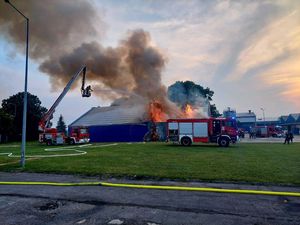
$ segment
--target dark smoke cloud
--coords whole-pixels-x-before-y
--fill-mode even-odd
[[[82,65],[86,65],[88,69],[88,78],[102,83],[111,88],[121,88],[123,87],[127,88],[130,84],[130,77],[124,77],[125,72],[126,72],[122,62],[123,54],[124,54],[122,50],[117,48],[116,49],[110,48],[104,48],[99,44],[95,42],[91,42],[89,43],[84,43],[79,47],[72,50],[72,51],[61,56],[51,56],[45,61],[40,65],[40,70],[50,75],[52,82],[54,86],[66,83],[71,77]]]
[[[154,98],[158,95],[165,94],[165,89],[161,84],[161,72],[165,65],[165,59],[158,49],[150,45],[150,34],[142,30],[136,30],[128,33],[127,39],[120,41],[119,47],[113,48],[109,47],[105,48],[96,42],[84,43],[70,52],[61,56],[51,56],[40,65],[40,70],[51,75],[54,84],[65,84],[81,65],[86,65],[88,69],[88,78],[104,84],[108,87],[114,89],[121,89],[133,92],[144,97]]]
[[[105,25],[100,21],[96,12],[93,7],[89,2],[80,0],[74,0],[70,1],[66,0],[26,0],[18,1],[11,0],[12,3],[30,19],[30,58],[37,59],[46,58],[49,56],[64,54],[65,50],[71,49],[75,46],[81,43],[83,38],[88,38],[96,35],[97,32],[93,25],[96,19],[100,27]],[[2,32],[5,36],[16,44],[16,46],[23,49],[25,40],[25,26],[24,19],[14,10],[2,0],[0,3],[0,25]]]
[[[134,99],[135,103],[141,103],[146,105],[152,101],[157,101],[161,103],[164,108],[164,112],[169,115],[179,112],[170,101],[166,98],[166,89],[161,82],[161,73],[165,66],[166,60],[160,50],[151,44],[150,34],[141,29],[129,32],[125,40],[120,41],[119,46],[115,48],[105,48],[96,42],[84,43],[79,47],[75,49],[71,52],[60,57],[56,57],[50,58],[40,65],[40,70],[50,75],[54,84],[65,84],[80,65],[85,64],[88,69],[88,79],[93,80],[94,82],[103,84],[121,97],[127,97],[118,100],[113,104],[130,103]],[[103,97],[116,96],[111,93],[100,91],[95,92]]]
[[[40,64],[39,69],[43,72],[48,74],[53,88],[55,89],[63,87],[69,81],[71,77],[82,65],[86,65],[88,69],[88,79],[95,84],[95,93],[104,98],[109,98],[113,100],[120,98],[113,104],[122,104],[128,102],[147,105],[153,101],[161,103],[162,110],[168,115],[171,116],[179,113],[179,109],[167,99],[166,89],[161,82],[161,75],[166,63],[166,59],[159,49],[151,44],[151,38],[149,33],[141,29],[128,32],[127,36],[124,40],[120,41],[116,48],[104,47],[99,43],[93,40],[92,36],[98,36],[94,25],[99,19],[92,5],[88,1],[75,0],[71,1],[55,0],[44,0],[42,1],[32,0],[14,2],[22,12],[30,18],[30,57],[35,60]],[[14,13],[10,8],[1,1],[0,6],[0,27],[6,37],[11,40],[20,48],[24,45],[24,22],[22,18]],[[100,91],[103,86],[112,92]],[[99,26],[103,26],[102,22]]]

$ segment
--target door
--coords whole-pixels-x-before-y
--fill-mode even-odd
[[[205,122],[197,122],[195,123],[194,124],[193,130],[194,132],[194,137],[201,137],[201,138],[209,136],[208,135],[208,124]]]
[[[193,125],[192,123],[188,123],[182,122],[184,123],[179,123],[179,127],[180,135],[192,135],[193,133]]]
[[[213,136],[220,135],[221,133],[221,127],[222,125],[220,120],[213,120]]]

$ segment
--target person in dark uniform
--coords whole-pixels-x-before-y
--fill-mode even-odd
[[[90,97],[91,95],[91,91],[93,91],[90,85],[86,87],[87,88],[83,90],[82,97]]]
[[[289,137],[291,143],[293,143],[293,139],[294,137],[292,132],[290,132]]]
[[[285,139],[284,144],[287,144],[285,143],[289,144],[290,142],[290,132],[286,132],[285,135]]]

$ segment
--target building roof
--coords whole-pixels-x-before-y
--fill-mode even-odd
[[[289,114],[289,115],[286,121],[287,123],[291,123],[300,122],[300,113],[296,113],[292,114]]]
[[[249,112],[251,113],[247,112],[245,113],[237,113],[236,116],[239,117],[256,117],[255,113],[253,112]]]
[[[106,125],[119,124],[138,123],[145,122],[146,120],[144,114],[145,116],[145,108],[141,106],[111,106],[107,107],[94,107],[80,117],[68,126],[85,126]]]
[[[236,118],[239,123],[255,123],[256,121],[256,116],[254,112],[250,111],[251,112],[247,111],[249,112],[240,113],[236,113]]]
[[[288,118],[288,116],[280,116],[279,119],[281,122],[286,122]]]
[[[281,124],[284,125],[289,125],[298,124],[299,126],[300,122],[300,113],[295,113],[287,115],[283,116],[280,116],[279,119]]]
[[[296,120],[294,121],[299,121],[300,119],[300,113],[293,113],[295,114],[289,114]]]
[[[257,121],[260,122],[262,121],[265,122],[263,121],[268,122],[272,122],[279,121],[279,118],[277,117],[266,117],[265,119],[263,118],[258,118]]]

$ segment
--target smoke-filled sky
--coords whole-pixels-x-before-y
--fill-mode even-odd
[[[68,78],[63,75],[72,72],[67,61],[78,55],[77,63],[82,59],[93,64],[90,78],[95,82],[94,76],[106,74],[101,80],[106,88],[115,88],[115,83],[111,85],[110,74],[119,80],[117,87],[136,92],[142,80],[136,77],[131,64],[135,57],[132,53],[142,52],[143,59],[149,59],[151,64],[142,66],[143,71],[151,65],[155,65],[150,71],[167,86],[178,80],[191,80],[215,91],[214,102],[220,111],[229,106],[241,112],[251,109],[257,113],[258,117],[262,116],[261,106],[265,109],[266,117],[273,117],[300,111],[300,1],[172,1],[99,1],[61,0],[29,1],[12,0],[10,1],[30,18],[31,29],[30,44],[29,91],[39,96],[45,106],[50,107]],[[24,50],[25,28],[21,17],[6,4],[0,1],[0,100],[24,89]],[[78,87],[67,95],[57,110],[56,115],[63,114],[69,123],[93,106],[110,104],[111,98],[104,93],[102,98],[96,97],[88,99],[81,99]],[[138,38],[137,33],[147,39],[145,49],[138,48],[131,42],[134,38]],[[94,66],[94,60],[106,61],[115,71],[108,70],[101,62]],[[156,90],[162,90],[157,85]]]

